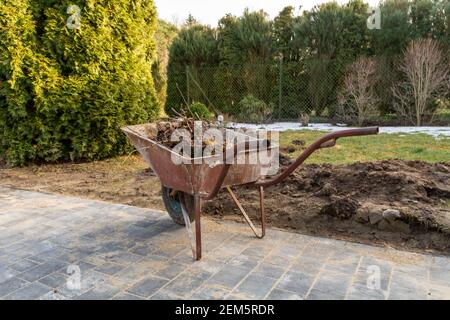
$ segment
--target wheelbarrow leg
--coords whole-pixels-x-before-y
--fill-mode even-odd
[[[264,187],[262,186],[259,187],[260,202],[260,206],[261,222],[262,234],[261,238],[263,238],[265,236],[266,226],[266,220],[264,204]]]
[[[194,199],[194,210],[195,222],[195,226],[196,238],[195,236],[196,242],[196,254],[195,258],[197,261],[201,259],[202,255],[201,231],[201,220],[200,222],[201,216],[201,205],[202,205],[200,196],[195,194]]]
[[[263,200],[264,195],[264,191],[262,187],[261,186],[259,190],[260,196],[260,202],[261,224],[261,234],[259,234],[251,220],[245,211],[245,210],[230,187],[226,187],[228,192],[233,200],[237,206],[255,235],[258,239],[262,239],[265,235],[265,216]]]
[[[187,233],[193,256],[195,259],[196,251],[194,241],[194,236],[192,230],[189,214],[188,213],[186,207],[184,194],[180,192],[180,202],[183,216]]]
[[[201,200],[199,196],[194,196],[194,207],[195,229],[195,246],[193,243],[193,234],[190,219],[186,208],[184,195],[181,193],[181,206],[182,212],[190,243],[194,259],[200,261],[202,253],[201,236],[201,221],[200,223],[201,215]]]

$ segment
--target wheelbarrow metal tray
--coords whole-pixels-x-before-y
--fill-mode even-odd
[[[132,143],[158,177],[163,185],[172,189],[185,192],[192,195],[196,194],[203,195],[210,194],[215,186],[219,175],[225,165],[222,163],[211,165],[206,161],[208,157],[202,158],[202,164],[195,164],[193,159],[187,158],[180,155],[154,140],[157,134],[157,128],[156,123],[145,124],[123,127],[122,130],[128,137]],[[247,164],[232,164],[224,181],[222,187],[241,185],[252,183],[260,179],[263,165],[259,163],[255,164]],[[258,156],[258,149],[250,149],[240,152],[245,152],[247,156]],[[268,157],[273,157],[276,153],[272,152],[276,145],[272,145],[268,149],[261,152],[268,152]],[[173,157],[186,161],[179,161],[180,164],[174,163]],[[240,133],[236,134],[242,134],[249,139],[255,140],[256,138]]]

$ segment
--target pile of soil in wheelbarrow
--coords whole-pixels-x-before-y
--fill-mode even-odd
[[[431,164],[417,161],[390,160],[371,163],[358,163],[339,166],[310,164],[302,166],[284,182],[267,189],[265,202],[268,224],[274,227],[297,230],[309,234],[327,236],[336,236],[347,239],[359,239],[365,242],[391,243],[398,247],[433,249],[450,253],[450,163]],[[222,191],[217,200],[205,204],[204,211],[208,214],[221,219],[242,220],[237,209],[227,193]],[[259,198],[256,188],[239,187],[234,189],[237,193],[239,200],[255,222],[259,216]],[[281,162],[286,164],[285,156]]]
[[[167,121],[161,121],[156,124],[157,134],[156,132],[156,137],[152,136],[149,138],[154,138],[156,142],[157,142],[171,149],[180,143],[178,136],[176,139],[172,136],[176,130],[182,130],[190,135],[190,146],[192,146],[191,154],[194,155],[194,146],[196,142],[194,133],[196,124],[201,124],[201,126],[196,130],[201,129],[202,134],[211,128],[217,128],[213,124],[203,121],[197,121],[191,118],[181,118],[177,120]],[[220,149],[225,150],[227,146],[226,139],[223,140],[223,145],[216,146],[216,141],[212,138],[210,139],[202,139],[201,141],[203,150],[209,146],[212,147],[211,153],[214,154],[216,149]]]
[[[229,131],[239,132],[238,130],[227,128],[220,128],[216,125],[212,123],[204,121],[199,121],[192,118],[182,118],[174,120],[168,121],[163,121],[156,123],[156,132],[152,132],[149,134],[149,138],[153,139],[157,142],[171,149],[180,144],[181,140],[181,134],[185,140],[184,133],[189,135],[191,149],[191,155],[194,155],[194,147],[196,143],[195,138],[195,130],[200,130],[199,138],[201,138],[202,150],[203,152],[208,146],[212,156],[216,153],[217,149],[223,152],[227,149],[232,148],[236,142],[234,135],[230,135]],[[206,138],[202,135],[210,129],[217,129],[221,131],[221,140],[216,140],[213,136]],[[268,147],[270,144],[270,132],[266,136],[269,140],[265,140]],[[181,130],[177,136],[173,135],[176,130]],[[256,147],[267,146],[264,144],[258,144]],[[196,124],[200,124],[200,126],[196,128]]]
[[[171,148],[175,146],[179,143],[179,140],[173,140],[172,136],[176,130],[184,130],[190,134],[191,142],[193,146],[194,142],[194,131],[196,120],[188,118],[181,118],[181,119],[169,121],[163,121],[156,123],[157,132],[156,137],[150,136],[157,142]],[[211,124],[203,121],[197,121],[197,123],[201,123],[201,129],[203,132],[211,128]],[[204,143],[203,147],[207,146]]]

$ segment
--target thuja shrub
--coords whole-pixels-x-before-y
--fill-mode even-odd
[[[127,151],[130,147],[120,129],[122,125],[140,123],[154,120],[159,114],[151,71],[151,66],[155,53],[153,34],[156,27],[156,12],[152,0],[84,0],[76,1],[4,0],[0,10],[0,152],[10,165],[23,165],[32,161],[94,160],[121,154]]]
[[[199,120],[210,121],[214,116],[214,115],[208,108],[205,104],[198,102],[194,102],[187,108],[186,113],[189,116]]]

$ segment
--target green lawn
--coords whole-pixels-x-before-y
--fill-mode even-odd
[[[390,159],[417,160],[421,160],[429,162],[450,162],[450,137],[443,137],[436,139],[431,136],[424,134],[380,134],[376,136],[369,136],[339,139],[337,144],[334,148],[324,149],[317,152],[310,157],[306,162],[313,163],[325,163],[340,164],[351,163],[359,161],[363,162]],[[296,157],[300,153],[302,149],[292,143],[293,140],[300,139],[305,141],[307,146],[328,132],[324,132],[304,130],[300,131],[288,131],[280,134],[280,144],[282,148],[291,147],[296,148],[295,152],[288,154],[292,157]]]

